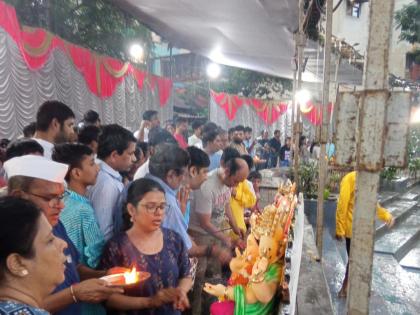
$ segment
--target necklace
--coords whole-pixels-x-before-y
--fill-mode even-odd
[[[4,287],[10,290],[15,291],[21,295],[23,296],[18,298],[17,298],[9,294],[0,292],[0,300],[6,301],[11,300],[16,302],[30,305],[39,308],[39,305],[36,298],[33,296],[19,289],[10,286],[6,286]]]

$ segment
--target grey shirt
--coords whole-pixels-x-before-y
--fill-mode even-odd
[[[191,211],[189,229],[192,231],[206,235],[208,234],[200,225],[198,214],[211,214],[211,222],[214,226],[222,228],[222,224],[225,218],[225,206],[230,202],[231,190],[222,183],[217,173],[221,170],[218,168],[209,173],[208,179],[203,183],[200,189],[194,191],[191,206]]]

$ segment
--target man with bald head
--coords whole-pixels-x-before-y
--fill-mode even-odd
[[[242,238],[244,237],[242,230],[239,229],[232,215],[230,207],[231,190],[248,177],[249,169],[247,162],[241,158],[238,151],[228,146],[223,152],[221,159],[221,166],[209,173],[208,178],[201,186],[199,190],[194,191],[191,206],[191,213],[189,229],[189,233],[198,245],[220,244],[231,248],[232,244],[229,235],[223,231],[224,222],[228,219],[230,225],[233,231]],[[200,257],[197,270],[193,293],[192,314],[201,314],[201,292],[205,279],[206,272],[215,278],[221,277],[221,265],[217,260],[204,257]]]

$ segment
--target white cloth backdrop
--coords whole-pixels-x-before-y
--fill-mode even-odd
[[[35,120],[37,109],[45,100],[59,100],[71,107],[76,115],[76,119],[80,120],[85,112],[90,109],[96,110],[100,115],[103,124],[117,123],[134,131],[139,125],[142,113],[149,108],[157,110],[162,121],[173,117],[172,100],[170,99],[165,107],[160,107],[158,91],[154,93],[147,86],[140,92],[135,81],[131,76],[127,76],[123,82],[117,87],[113,95],[106,99],[101,99],[89,91],[83,77],[76,69],[70,60],[59,50],[54,50],[43,67],[36,71],[31,71],[26,65],[15,41],[0,27],[0,138],[14,139],[21,135],[23,127]]]

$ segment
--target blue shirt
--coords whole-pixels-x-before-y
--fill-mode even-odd
[[[16,315],[14,314],[23,315],[47,315],[51,314],[44,310],[31,306],[13,301],[0,301],[0,314],[3,315]]]
[[[216,153],[209,155],[210,163],[209,168],[209,172],[215,169],[220,167],[220,162],[222,154],[220,152],[216,152]]]
[[[191,200],[188,200],[186,206],[186,210],[184,214],[184,220],[186,224],[188,230],[189,221],[190,221],[191,205]]]
[[[176,195],[177,191],[168,186],[166,183],[159,178],[148,173],[145,177],[153,180],[157,182],[161,185],[165,192],[165,197],[167,206],[164,218],[162,223],[162,227],[170,229],[178,233],[182,238],[188,251],[192,247],[192,243],[187,231],[188,228],[183,215],[180,208],[178,200]]]
[[[105,241],[109,240],[113,235],[113,217],[117,207],[120,195],[124,188],[124,184],[122,182],[122,178],[120,174],[103,161],[99,161],[100,169],[95,186],[90,187],[88,192],[89,198],[94,210],[100,229],[104,236]]]
[[[67,259],[66,264],[65,273],[65,278],[64,282],[59,285],[53,292],[56,293],[70,287],[72,285],[80,282],[80,278],[77,269],[78,264],[79,266],[79,255],[77,250],[70,238],[68,237],[67,233],[63,224],[59,221],[53,229],[53,234],[57,237],[63,239],[67,244],[67,248],[64,249],[64,253]],[[77,304],[73,303],[64,309],[53,314],[57,315],[76,315],[81,314],[81,304]]]
[[[335,151],[335,147],[334,143],[327,143],[326,146],[326,150],[328,158],[329,160],[333,155],[334,157]]]
[[[95,216],[94,210],[87,198],[71,190],[67,190],[67,194],[64,199],[65,208],[62,211],[60,215],[60,219],[64,226],[69,237],[77,249],[82,263],[92,268],[96,268],[99,262],[105,242],[104,237],[100,229]]]

